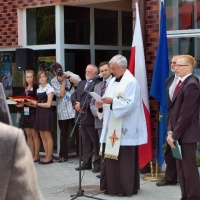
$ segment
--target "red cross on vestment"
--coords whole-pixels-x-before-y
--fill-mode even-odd
[[[113,147],[116,141],[120,139],[116,136],[116,131],[115,129],[112,135],[112,136],[109,137],[110,141],[111,139],[112,147]]]

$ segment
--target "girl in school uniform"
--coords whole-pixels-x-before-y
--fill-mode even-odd
[[[37,90],[37,94],[38,102],[36,101],[32,101],[32,104],[36,106],[36,117],[34,129],[40,132],[40,135],[42,139],[43,147],[44,145],[45,156],[44,160],[40,161],[39,163],[44,165],[53,163],[52,155],[53,151],[53,141],[51,132],[54,130],[53,123],[53,113],[51,107],[54,94],[54,90],[47,81],[48,79],[48,73],[45,71],[39,71],[37,77],[40,84],[38,89]]]
[[[24,101],[17,104],[18,107],[22,107],[22,111],[20,120],[19,121],[19,127],[24,129],[27,137],[27,142],[33,157],[34,162],[39,162],[40,160],[39,156],[40,144],[40,140],[38,132],[34,130],[35,119],[36,111],[35,107],[30,104],[30,102],[24,102]],[[38,86],[38,84],[36,84],[36,78],[33,70],[27,70],[24,72],[23,87],[23,96],[27,96],[35,98],[37,97],[37,93],[36,93]]]

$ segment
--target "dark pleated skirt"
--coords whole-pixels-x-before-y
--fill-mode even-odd
[[[121,146],[120,148],[118,160],[107,159],[107,158],[102,161],[101,171],[100,188],[102,190],[107,190],[109,195],[110,194],[116,195],[120,194],[124,194],[128,196],[130,196],[138,193],[138,189],[140,189],[139,167],[138,154],[138,147],[136,146]]]

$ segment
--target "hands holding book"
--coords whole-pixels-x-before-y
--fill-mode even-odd
[[[176,148],[175,144],[174,143],[175,140],[172,138],[172,133],[174,132],[170,131],[166,134],[168,134],[167,139],[168,144],[172,147],[170,148]]]
[[[173,139],[172,136],[173,132],[171,130],[169,133],[168,131],[167,141],[168,143],[171,147],[173,157],[178,159],[182,160],[182,157],[181,148],[178,141]]]

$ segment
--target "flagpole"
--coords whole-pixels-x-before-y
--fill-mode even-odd
[[[145,116],[146,127],[147,135],[147,143],[143,145],[139,146],[139,164],[140,168],[142,168],[148,164],[149,163],[150,163],[151,173],[149,174],[144,175],[144,180],[147,179],[152,181],[156,181],[164,178],[162,176],[158,174],[158,163],[155,163],[156,169],[154,173],[154,162],[152,162],[153,158],[153,150],[152,139],[150,114],[149,103],[148,89],[147,84],[146,69],[144,52],[143,43],[142,33],[140,20],[139,13],[138,3],[135,3],[136,14],[135,27],[134,33],[133,36],[133,41],[131,50],[131,54],[129,64],[129,68],[130,72],[134,75],[139,84],[141,88],[141,95],[143,103],[143,108]],[[158,145],[157,148],[158,150]]]
[[[150,163],[151,173],[149,174],[144,175],[143,180],[154,181],[162,180],[164,175],[158,174],[158,163],[160,167],[163,162],[164,159],[163,154],[163,146],[162,146],[164,142],[166,133],[166,106],[165,85],[165,81],[168,75],[168,56],[167,47],[166,26],[166,21],[164,11],[164,3],[165,2],[161,1],[160,32],[160,36],[157,53],[153,76],[152,81],[150,92],[150,95],[154,97],[159,103],[159,111],[158,120],[159,118],[157,137],[158,139],[156,145],[156,150],[155,169],[155,173],[154,170],[153,162]],[[161,59],[164,64],[162,68],[159,67],[161,62],[160,61]],[[163,76],[158,76],[163,73]],[[157,85],[159,81],[160,85]]]
[[[143,180],[146,181],[153,181],[151,182],[156,181],[154,182],[158,181],[163,180],[164,176],[164,175],[159,173],[158,168],[158,158],[157,160],[158,152],[158,142],[157,140],[156,145],[155,162],[151,161],[150,164],[150,173],[148,173],[143,176]],[[160,116],[158,113],[158,121],[160,117]],[[158,126],[157,130],[159,130],[159,124],[158,122]],[[159,135],[157,132],[157,136]],[[154,169],[155,167],[155,171]]]
[[[146,135],[146,143],[142,145],[139,145],[139,152],[138,150],[139,158],[139,166],[141,170],[143,168],[152,160],[153,154],[151,127],[151,122],[149,104],[148,86],[147,81],[146,68],[143,44],[142,32],[141,30],[139,14],[138,3],[135,3],[135,7],[136,11],[135,13],[136,17],[135,22],[135,28],[133,34],[133,40],[130,55],[129,65],[128,68],[130,72],[134,75],[141,89],[141,94],[143,110],[144,111],[146,128],[143,133]]]

